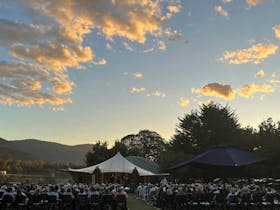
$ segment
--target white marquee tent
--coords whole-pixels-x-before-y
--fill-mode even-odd
[[[96,169],[99,169],[101,173],[125,173],[132,174],[135,170],[138,172],[139,176],[152,176],[167,175],[165,174],[156,174],[150,171],[144,169],[132,163],[125,158],[118,152],[116,155],[109,159],[96,165],[84,168],[79,169],[75,169],[69,168],[68,171],[71,172],[83,173],[92,174],[94,173]]]

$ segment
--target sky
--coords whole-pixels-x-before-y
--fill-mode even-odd
[[[279,57],[280,35],[280,1],[276,0],[69,0],[62,1],[53,0],[0,0],[0,137],[11,140],[32,138],[72,145],[95,142],[99,140],[111,143],[129,134],[135,134],[144,129],[156,131],[167,140],[174,134],[178,119],[205,104],[213,101],[230,107],[237,115],[242,126],[252,126],[257,128],[258,124],[270,117],[276,121],[280,120],[280,99],[280,61]]]

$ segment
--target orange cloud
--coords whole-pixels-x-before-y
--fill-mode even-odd
[[[216,12],[217,13],[225,17],[229,17],[229,16],[228,12],[221,6],[219,5],[214,8]]]
[[[52,78],[50,80],[51,83],[53,88],[53,91],[58,94],[71,93],[72,91],[72,89],[74,85],[74,83],[68,80],[68,79],[64,74],[64,76]]]
[[[280,39],[280,25],[277,25],[273,27],[273,28],[275,35],[276,38]]]
[[[66,33],[73,39],[78,40],[83,39],[83,36],[90,33],[92,29],[96,28],[103,32],[107,38],[111,38],[114,36],[119,36],[142,43],[146,42],[146,34],[157,35],[160,31],[166,16],[162,15],[162,7],[157,1],[139,0],[129,1],[131,0],[113,1],[84,0],[82,5],[79,0],[67,1],[41,0],[34,1],[30,0],[21,0],[32,6],[33,9],[42,13],[52,18],[65,28]],[[178,11],[179,4],[171,5],[167,5],[169,14],[171,9],[172,12]]]
[[[42,87],[40,82],[38,81],[31,81],[29,84],[31,90],[34,91],[42,89],[40,88]]]
[[[183,107],[187,107],[190,103],[190,101],[188,99],[184,98],[180,98],[179,103],[180,106]]]
[[[133,93],[139,93],[144,92],[147,90],[143,87],[139,88],[135,87],[132,87],[130,92]]]
[[[142,0],[112,0],[108,1],[90,0],[75,0],[67,1],[45,0],[20,0],[18,1],[34,11],[33,15],[38,15],[46,18],[42,23],[28,24],[15,22],[8,20],[0,19],[0,28],[3,29],[0,34],[0,47],[4,46],[9,52],[12,57],[18,63],[0,63],[0,74],[8,76],[5,82],[1,82],[0,93],[0,103],[23,105],[41,104],[60,105],[72,102],[69,96],[72,92],[74,84],[68,76],[68,68],[82,69],[84,63],[92,63],[98,65],[102,65],[106,64],[106,59],[95,61],[95,54],[91,45],[85,43],[85,38],[94,31],[103,36],[111,42],[105,46],[112,51],[111,43],[114,43],[114,37],[119,37],[124,38],[127,45],[132,41],[144,44],[149,36],[150,37],[160,41],[164,35],[165,30],[163,24],[176,13],[180,11],[180,1],[172,1],[164,3],[158,1]],[[146,88],[132,88],[131,92],[144,92]],[[159,43],[159,49],[165,49],[164,43]],[[20,67],[23,71],[17,71],[15,66]],[[5,65],[10,67],[4,70]],[[7,69],[13,69],[9,73]],[[46,20],[50,20],[46,24]]]
[[[248,48],[235,51],[226,51],[222,57],[220,57],[220,61],[227,61],[231,64],[238,64],[251,63],[258,64],[262,62],[267,57],[276,53],[278,49],[278,45],[268,44],[258,43]]]
[[[261,3],[261,0],[246,0],[247,4],[250,6],[256,6],[256,5]]]
[[[93,64],[98,65],[103,65],[107,64],[107,63],[106,59],[102,58],[102,59],[98,61],[94,61]]]
[[[79,67],[79,62],[87,62],[92,60],[94,56],[93,53],[89,47],[84,48],[80,46],[71,48],[60,43],[56,42],[52,42],[45,44],[37,44],[30,46],[32,47],[27,47],[21,44],[15,44],[9,49],[12,55],[21,59],[27,59],[32,61],[43,66],[43,67],[57,72],[66,70],[66,68],[71,67]]]
[[[268,93],[273,92],[276,90],[272,87],[274,86],[268,85],[260,85],[252,84],[250,85],[245,85],[240,88],[239,93],[240,96],[248,98],[249,97],[255,93],[259,92],[264,93]]]
[[[139,72],[135,72],[137,73],[134,73],[134,77],[137,79],[143,78],[143,74]]]
[[[35,65],[22,63],[10,62],[5,62],[1,61],[0,64],[0,78],[5,78],[5,80],[1,80],[0,89],[0,103],[7,105],[29,106],[34,104],[40,105],[49,104],[54,106],[72,102],[71,98],[67,97],[61,97],[56,95],[56,91],[52,93],[51,88],[42,89],[42,84],[55,88],[57,84],[53,84],[50,80],[50,74],[47,70]]]
[[[180,6],[176,5],[171,5],[167,7],[168,11],[171,13],[176,13],[180,12],[181,8]]]
[[[166,94],[158,90],[154,91],[152,94],[153,96],[165,98],[166,96]]]
[[[212,83],[204,86],[200,89],[193,89],[192,91],[195,93],[197,93],[208,96],[213,96],[221,98],[228,100],[230,100],[234,98],[235,96],[235,92],[233,88],[229,85],[225,85],[217,83]]]
[[[265,72],[262,68],[261,70],[259,70],[256,74],[257,77],[261,78],[265,76]]]

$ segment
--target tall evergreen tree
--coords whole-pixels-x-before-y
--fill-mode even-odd
[[[219,144],[226,144],[235,145],[237,140],[240,133],[240,125],[237,117],[235,113],[227,106],[222,106],[213,102],[207,105],[203,105],[197,110],[193,111],[189,114],[185,115],[181,120],[179,117],[179,124],[177,127],[176,132],[171,141],[171,146],[174,151],[181,151],[187,153],[197,154]]]

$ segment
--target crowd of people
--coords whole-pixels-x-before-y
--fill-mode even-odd
[[[95,209],[104,210],[102,209],[119,210],[126,210],[127,208],[126,202],[127,196],[126,188],[118,184],[87,185],[81,184],[78,185],[69,183],[65,185],[55,185],[47,184],[49,185],[26,184],[12,184],[0,186],[0,209],[49,209],[67,209],[72,210]]]
[[[278,188],[279,184],[272,182],[258,182],[255,180],[246,180],[224,181],[220,179],[217,179],[212,182],[195,181],[187,184],[182,184],[168,183],[165,178],[160,184],[141,184],[137,187],[136,192],[137,197],[146,201],[158,208],[163,209],[177,210],[182,209],[228,209],[232,208],[237,210],[242,209],[280,208]]]
[[[165,178],[158,184],[139,184],[135,190],[137,198],[141,199],[151,204],[158,209],[166,210],[195,209],[218,209],[233,208],[237,210],[242,209],[248,209],[275,208],[280,207],[279,194],[280,185],[272,180],[264,182],[252,179],[242,180],[227,180],[217,179],[211,182],[204,182],[199,180],[188,183],[170,183]],[[0,186],[0,209],[12,208],[29,209],[71,209],[75,210],[90,209],[97,209],[126,210],[127,206],[126,202],[127,198],[127,192],[129,189],[119,184],[86,185],[82,184],[49,185],[26,184],[12,184]]]

